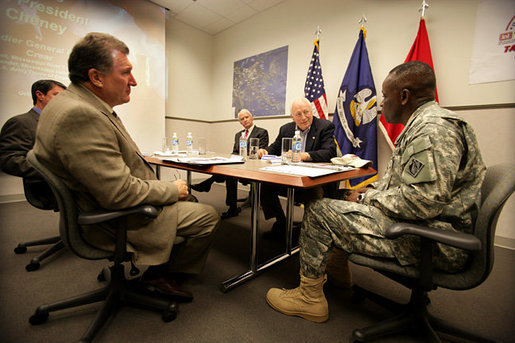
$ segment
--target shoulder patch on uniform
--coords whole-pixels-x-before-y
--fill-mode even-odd
[[[415,158],[413,158],[410,163],[407,167],[406,171],[414,178],[418,177],[417,176],[424,167],[425,166],[423,162]]]

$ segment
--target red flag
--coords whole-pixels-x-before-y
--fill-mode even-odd
[[[434,70],[431,53],[429,40],[424,19],[420,18],[419,29],[415,40],[405,61],[405,62],[418,60],[427,64]],[[393,144],[400,133],[403,129],[405,125],[399,124],[390,124],[386,122],[383,115],[381,115],[380,120],[384,130]],[[436,87],[435,88],[435,98],[438,102],[438,97]]]

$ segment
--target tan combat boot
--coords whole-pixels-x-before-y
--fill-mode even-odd
[[[308,320],[319,323],[324,322],[328,319],[329,314],[328,309],[328,304],[323,292],[323,286],[327,279],[325,275],[316,279],[311,279],[301,275],[301,281],[299,287],[290,290],[273,288],[268,291],[266,298],[269,305],[276,310],[285,314],[299,316]]]
[[[328,278],[329,283],[337,287],[342,288],[351,288],[352,284],[352,275],[347,258],[348,254],[344,251],[338,248],[333,248],[330,254],[326,267],[326,271]]]

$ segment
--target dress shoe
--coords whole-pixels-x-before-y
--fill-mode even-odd
[[[175,281],[171,276],[165,274],[153,275],[149,275],[147,276],[144,274],[139,282],[147,291],[154,293],[158,293],[172,300],[179,302],[191,302],[193,299],[193,294],[190,292],[181,288]]]
[[[225,212],[222,213],[221,218],[222,219],[226,219],[231,217],[238,216],[241,211],[241,208],[239,207],[229,207],[229,209]]]
[[[211,188],[213,182],[210,177],[209,179],[203,181],[197,184],[193,185],[191,185],[191,189],[192,189],[198,192],[209,192]]]

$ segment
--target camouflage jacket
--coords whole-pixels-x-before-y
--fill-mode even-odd
[[[440,107],[434,102],[428,102],[419,107],[411,116],[405,128],[396,140],[396,147],[382,179],[376,184],[376,188],[366,192],[362,202],[378,208],[390,218],[400,221],[407,221],[442,229],[472,232],[477,213],[481,185],[486,171],[473,130],[465,121],[454,113]]]

